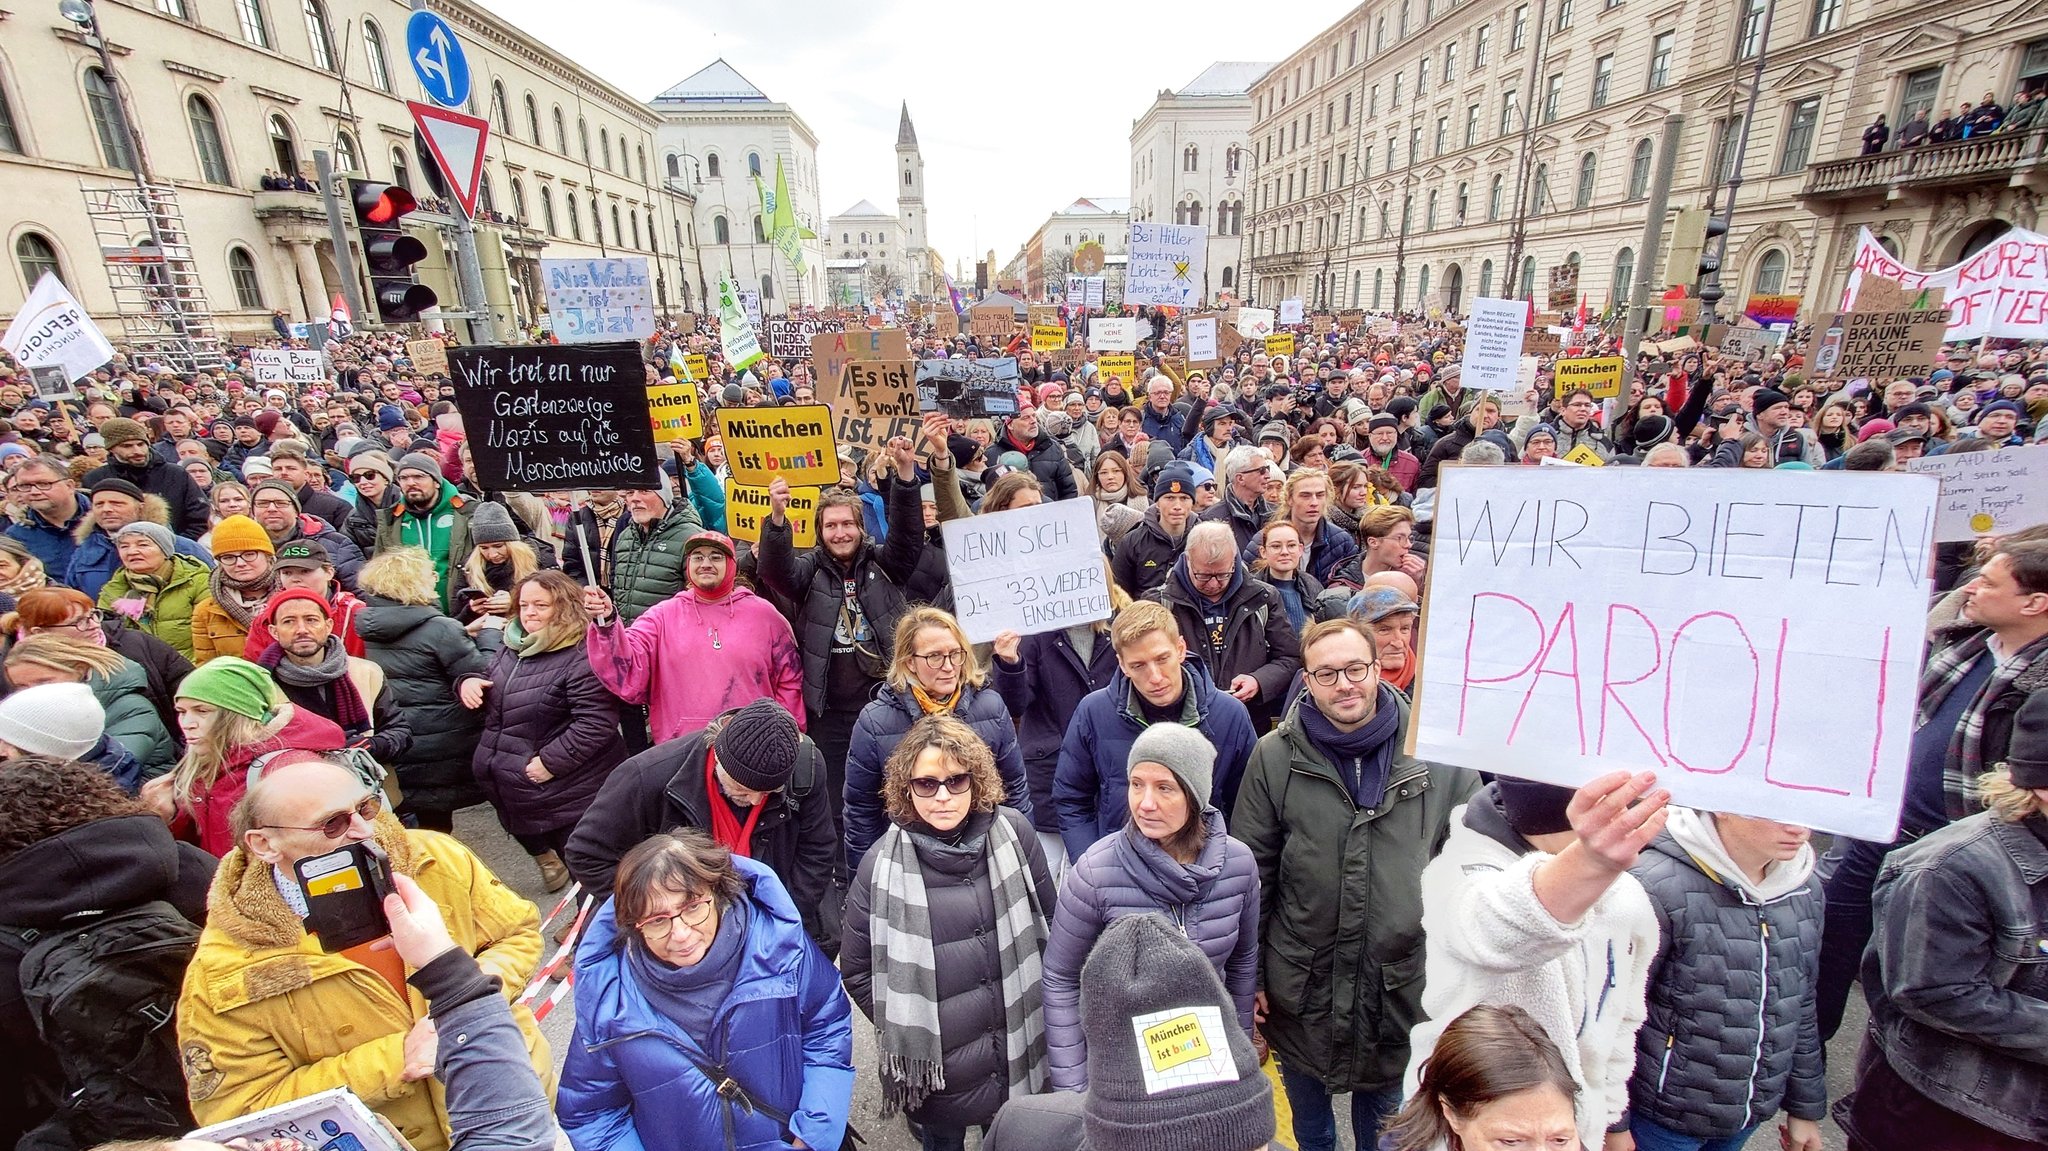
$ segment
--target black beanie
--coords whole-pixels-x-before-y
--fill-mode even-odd
[[[755,700],[734,713],[717,732],[713,745],[719,766],[739,785],[755,791],[774,791],[786,784],[793,772],[799,748],[799,733],[790,713],[772,700]]]
[[[1634,426],[1634,443],[1638,451],[1646,450],[1668,440],[1671,436],[1674,429],[1670,420],[1665,415],[1649,414],[1639,417]]]
[[[1752,416],[1759,416],[1771,408],[1781,404],[1789,404],[1789,398],[1783,393],[1766,387],[1759,390],[1752,396]]]
[[[2037,691],[2028,695],[2017,712],[2004,764],[2015,786],[2029,790],[2048,788],[2048,692]]]
[[[1566,810],[1574,794],[1573,789],[1547,783],[1504,776],[1495,779],[1506,819],[1511,828],[1523,836],[1548,835],[1572,830]]]

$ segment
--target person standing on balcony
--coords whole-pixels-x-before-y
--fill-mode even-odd
[[[1982,102],[1965,117],[1963,135],[1968,138],[1989,134],[1997,130],[2005,118],[2005,109],[1995,100],[1995,93],[1987,92]]]
[[[2033,129],[2042,123],[2040,117],[2044,102],[2041,98],[2041,89],[2021,91],[2014,105],[2007,113],[1999,130],[2010,132],[2021,132]]]
[[[1928,142],[1930,128],[1927,119],[1927,110],[1921,109],[1915,111],[1900,131],[1900,148],[1913,148]]]
[[[1861,155],[1866,156],[1877,154],[1883,150],[1890,137],[1890,130],[1887,125],[1885,115],[1880,113],[1873,124],[1867,127],[1862,136],[1862,148]]]
[[[1928,142],[1937,144],[1959,140],[1964,138],[1966,126],[1973,114],[1973,106],[1965,101],[1956,114],[1935,123],[1929,133]]]

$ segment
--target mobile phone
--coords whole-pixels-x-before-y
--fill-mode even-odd
[[[327,953],[341,952],[389,935],[391,929],[383,905],[385,896],[394,890],[388,856],[373,840],[348,844],[336,851],[298,861],[293,870],[306,902],[305,927]]]

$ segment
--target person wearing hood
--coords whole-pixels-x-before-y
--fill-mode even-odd
[[[1217,523],[1198,523],[1190,530],[1184,551],[1175,564],[1171,578],[1149,595],[1172,610],[1181,635],[1215,682],[1245,706],[1256,731],[1269,727],[1277,706],[1301,665],[1298,639],[1286,604],[1275,587],[1253,577],[1239,556],[1231,527]]]
[[[208,594],[210,573],[201,561],[178,553],[172,533],[162,525],[138,520],[115,533],[115,545],[123,566],[101,588],[98,602],[101,609],[126,626],[154,635],[189,659],[193,655],[191,625],[197,603]]]
[[[414,451],[401,458],[395,470],[400,498],[380,515],[375,551],[380,553],[394,547],[408,546],[425,550],[433,560],[438,574],[442,611],[453,611],[454,595],[461,577],[461,564],[474,547],[469,524],[475,503],[460,495],[455,486],[443,476],[440,462],[428,453]]]
[[[1177,453],[1177,458],[1214,472],[1220,470],[1223,462],[1238,443],[1237,434],[1245,421],[1241,413],[1234,408],[1223,405],[1215,405],[1207,408],[1202,414],[1200,434],[1190,439],[1185,448]]]
[[[1822,930],[1822,892],[1807,828],[1761,818],[1672,807],[1662,832],[1630,868],[1655,907],[1661,943],[1650,964],[1646,1019],[1637,1035],[1635,1067],[1629,1090],[1630,1132],[1641,1151],[1741,1148],[1760,1125],[1783,1109],[1780,1144],[1789,1151],[1820,1151],[1819,1121],[1826,1113],[1825,1050],[1818,1032],[1815,991]]]
[[[122,565],[113,535],[131,524],[143,521],[169,527],[169,514],[161,498],[146,494],[126,480],[106,479],[91,487],[90,512],[78,522],[72,533],[73,549],[66,567],[60,571],[51,569],[53,579],[95,598]],[[173,535],[173,551],[211,566],[214,557],[193,539]]]
[[[160,497],[170,511],[169,527],[178,536],[195,540],[209,528],[209,507],[204,493],[196,486],[182,468],[153,454],[146,428],[135,420],[118,417],[103,422],[98,429],[106,444],[110,458],[109,463],[86,473],[81,482],[89,488],[109,479],[118,479],[134,486],[140,493]]]
[[[1112,560],[1112,577],[1117,585],[1134,597],[1142,596],[1164,584],[1181,552],[1196,509],[1196,482],[1191,466],[1176,461],[1159,470],[1151,485],[1151,502],[1143,517],[1125,532],[1116,545]]]

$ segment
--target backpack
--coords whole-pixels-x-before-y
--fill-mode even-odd
[[[61,1141],[82,1148],[117,1139],[176,1137],[193,1126],[177,1045],[174,1019],[184,975],[199,938],[199,929],[167,902],[153,901],[120,911],[82,913],[51,929],[0,928],[0,938],[20,950],[19,981],[24,1004],[45,1044],[55,1053],[63,1080],[57,1113],[44,1124],[69,1132]]]

